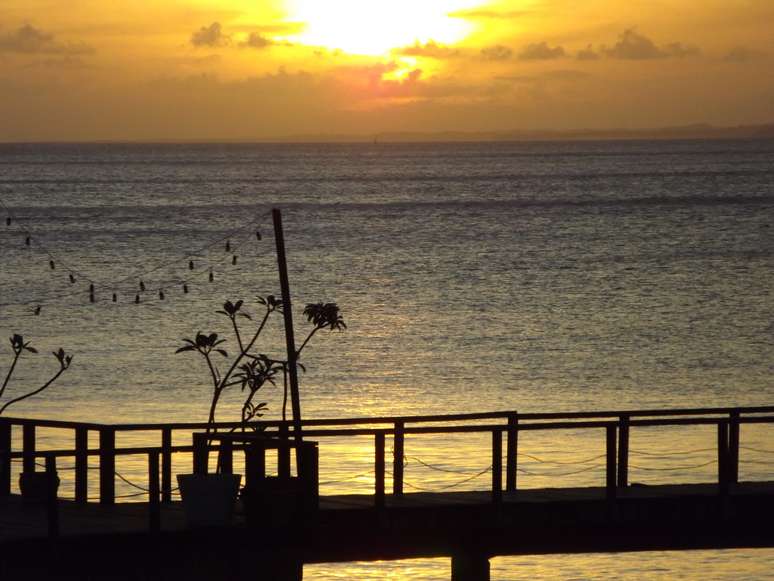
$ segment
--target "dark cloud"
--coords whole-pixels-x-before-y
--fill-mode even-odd
[[[394,51],[396,54],[400,54],[408,56],[429,57],[429,58],[442,59],[454,58],[459,56],[459,51],[450,47],[439,44],[431,40],[423,45],[417,42],[412,46],[400,48]]]
[[[518,58],[521,60],[550,60],[560,58],[566,55],[564,48],[560,46],[553,47],[549,46],[547,42],[543,41],[544,42],[529,44],[519,53]]]
[[[598,60],[600,57],[599,53],[594,50],[590,44],[584,49],[582,49],[577,52],[576,57],[578,60],[585,61]]]
[[[208,26],[204,26],[193,33],[190,40],[192,45],[196,47],[218,47],[230,44],[231,40],[229,35],[224,34],[220,22],[214,22]]]
[[[512,49],[506,46],[497,44],[480,50],[482,56],[485,60],[496,61],[501,61],[510,59],[513,55]]]
[[[245,41],[240,43],[240,47],[258,49],[265,49],[277,43],[274,40],[263,35],[263,34],[256,32],[251,32]]]
[[[678,42],[671,43],[663,46],[657,46],[652,40],[633,29],[626,29],[619,37],[618,42],[611,47],[602,47],[600,51],[610,58],[626,60],[643,60],[669,58],[678,58],[695,55],[700,52],[697,48]]]
[[[728,50],[728,51],[723,57],[724,61],[736,63],[742,63],[757,59],[765,56],[765,53],[742,46],[737,46]]]
[[[25,24],[16,30],[0,35],[0,52],[7,52],[27,54],[45,54],[78,55],[93,53],[93,48],[83,44],[62,43],[56,40],[54,35],[43,31],[29,24]]]

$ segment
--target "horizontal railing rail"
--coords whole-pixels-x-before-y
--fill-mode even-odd
[[[738,481],[740,426],[747,424],[774,424],[774,406],[731,407],[531,413],[520,413],[514,410],[475,413],[312,419],[302,421],[303,437],[310,438],[374,437],[374,497],[377,507],[385,504],[386,461],[385,450],[387,436],[393,441],[392,494],[400,497],[404,491],[405,439],[407,435],[491,434],[492,501],[501,503],[503,491],[509,492],[517,489],[519,432],[559,430],[599,430],[605,433],[605,487],[608,498],[615,498],[618,490],[628,486],[630,429],[635,428],[697,426],[715,426],[717,431],[717,461],[719,493],[726,494],[729,485]],[[0,417],[0,497],[11,493],[11,461],[21,459],[24,471],[35,471],[36,459],[45,459],[47,467],[58,458],[75,458],[74,490],[77,502],[88,502],[89,470],[99,470],[99,501],[109,505],[115,502],[116,457],[131,455],[148,455],[149,490],[157,488],[163,502],[172,500],[172,454],[195,452],[195,445],[172,445],[173,434],[180,431],[203,432],[209,425],[201,422],[136,423],[106,424],[25,418]],[[290,438],[294,433],[292,422],[266,421],[245,426],[240,422],[219,422],[208,427],[223,430],[260,427],[269,437]],[[37,450],[37,428],[71,430],[74,435],[74,448]],[[156,446],[116,446],[117,435],[139,431],[158,432],[161,442]],[[245,449],[237,443],[226,448],[220,444],[209,441],[210,449],[222,455]],[[290,446],[280,446],[278,461],[284,472],[288,472]],[[21,447],[14,446],[14,427],[22,428]],[[98,447],[89,446],[91,434],[98,435]],[[89,467],[89,457],[98,457],[98,467]],[[503,438],[506,442],[503,467]]]

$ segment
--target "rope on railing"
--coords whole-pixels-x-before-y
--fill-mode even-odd
[[[774,454],[774,450],[771,450],[756,448],[748,446],[740,446],[740,449],[742,449],[758,453],[769,454]]]
[[[429,492],[435,492],[441,490],[447,490],[471,481],[491,471],[492,465],[490,464],[489,466],[477,473],[471,476],[454,483],[448,485],[437,487],[434,489],[428,489],[412,484],[404,479],[403,483],[408,487],[418,491]]]
[[[657,458],[687,455],[708,452],[715,452],[717,448],[703,448],[699,449],[669,452],[656,452],[656,453],[639,450],[630,449],[630,454],[639,455]]]
[[[540,463],[560,465],[576,465],[585,464],[607,457],[604,453],[596,456],[580,460],[572,461],[564,461],[543,459],[533,455],[523,453],[519,453],[519,457],[525,457]]]
[[[549,473],[533,472],[528,470],[521,467],[517,468],[518,471],[524,474],[534,476],[555,477],[559,477],[579,474],[595,470],[605,469],[605,464],[597,464],[573,471],[557,473],[558,472]]]
[[[716,463],[718,461],[713,459],[705,463],[694,465],[685,466],[669,467],[646,467],[630,464],[629,467],[639,470],[650,471],[673,471],[688,470],[705,467]]]

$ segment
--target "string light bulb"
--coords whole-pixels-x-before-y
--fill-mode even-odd
[[[144,282],[141,280],[140,279],[139,286],[141,292],[145,292],[146,288]]]
[[[159,293],[159,299],[163,301],[165,299],[165,295],[162,288],[161,290],[160,288]]]
[[[227,253],[231,251],[230,239],[226,241],[225,250]]]
[[[39,304],[35,309],[34,314],[35,316],[39,316],[41,311],[41,307]]]
[[[135,299],[135,304],[139,304],[140,302],[140,298],[139,294],[136,294]]]
[[[187,283],[184,283],[183,286],[183,290],[184,294],[188,294],[189,291]]]
[[[12,220],[10,216],[6,218],[6,225],[9,226],[11,225]]]
[[[26,236],[25,240],[25,244],[26,246],[30,246],[31,244],[31,238],[30,236]]]
[[[236,265],[237,263],[237,255],[233,255],[232,260],[232,265]]]
[[[262,239],[260,231],[256,230],[255,234],[258,241],[261,241]]]
[[[210,270],[209,273],[209,282],[213,282],[214,280],[214,274],[212,270]]]
[[[50,260],[49,263],[50,268],[53,270],[55,270],[55,264],[54,260]]]
[[[112,302],[117,302],[117,295],[118,294],[114,293],[112,295]]]
[[[189,270],[194,270],[194,264],[193,260],[189,260],[188,266],[189,268]]]
[[[69,280],[71,284],[73,284],[77,281],[76,280],[73,274],[71,272],[69,275]]]

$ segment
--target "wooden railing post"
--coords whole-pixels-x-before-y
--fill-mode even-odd
[[[401,496],[403,492],[404,466],[404,456],[405,426],[404,422],[400,421],[394,423],[393,458],[393,496]]]
[[[718,423],[718,485],[720,494],[724,495],[728,492],[729,476],[729,425],[728,420],[720,420]]]
[[[385,504],[385,434],[382,430],[375,433],[375,489],[374,500],[376,508],[382,508]]]
[[[277,462],[278,476],[281,478],[290,478],[291,474],[291,452],[290,454],[291,448],[288,441],[288,428],[287,424],[283,422],[279,427],[279,438],[284,445],[280,446],[277,451]],[[297,449],[296,454],[301,453]],[[296,466],[300,465],[299,461]]]
[[[22,436],[23,440],[23,472],[35,472],[36,458],[35,454],[36,450],[36,425],[28,422],[23,425],[23,432]]]
[[[208,433],[195,433],[192,435],[193,451],[193,474],[207,474],[208,470]]]
[[[512,492],[517,489],[518,448],[518,415],[514,413],[508,415],[508,426],[506,442],[506,491]]]
[[[260,490],[266,477],[266,450],[263,442],[256,440],[248,445],[245,449],[245,486],[251,489]]]
[[[738,483],[739,477],[739,462],[740,430],[740,414],[739,410],[735,410],[730,413],[729,438],[729,472],[728,477],[729,483],[734,484]]]
[[[502,429],[494,429],[492,432],[492,502],[496,504],[502,501]]]
[[[111,426],[101,426],[99,429],[99,458],[100,462],[99,469],[100,482],[99,484],[101,504],[112,505],[115,501],[115,429]]]
[[[224,474],[233,474],[233,441],[226,439],[220,441],[219,446],[219,453],[218,453],[220,472]]]
[[[619,419],[618,436],[619,440],[618,445],[618,451],[617,484],[619,488],[626,488],[628,484],[629,446],[630,426],[630,417],[627,415],[622,415]]]
[[[88,439],[89,433],[87,428],[78,426],[75,430],[75,501],[82,504],[88,502]]]
[[[0,419],[0,497],[5,497],[10,495],[11,489],[11,467],[12,461],[11,457],[12,447],[12,426],[10,422],[6,420]]]
[[[606,494],[608,499],[614,499],[617,493],[616,464],[616,423],[611,423],[606,426]]]
[[[169,504],[172,500],[172,432],[171,428],[167,427],[162,429],[161,438],[161,501]]]
[[[301,472],[299,476],[301,479],[304,492],[303,497],[305,510],[317,511],[319,504],[319,452],[316,443],[306,441],[302,444],[302,448],[296,452],[301,456],[300,460]]]
[[[149,528],[152,533],[156,533],[160,531],[161,520],[160,515],[160,497],[159,474],[159,464],[160,456],[159,451],[153,450],[148,453],[149,495]]]
[[[46,507],[48,530],[49,537],[54,538],[59,537],[59,510],[57,496],[58,479],[56,467],[56,457],[52,455],[45,458],[46,490]]]

